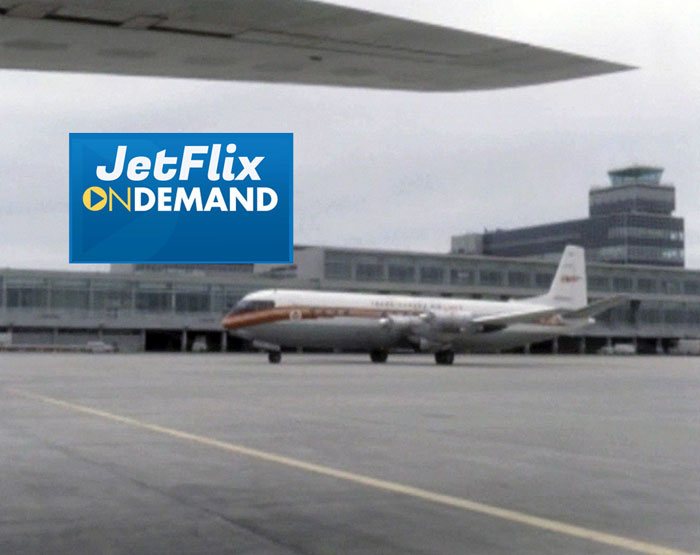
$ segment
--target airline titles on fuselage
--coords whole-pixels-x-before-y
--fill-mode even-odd
[[[370,304],[375,308],[388,310],[417,311],[426,311],[433,310],[458,312],[466,310],[466,308],[458,304],[453,303],[447,304],[432,302],[408,301],[392,299],[389,298],[385,300],[372,300]]]

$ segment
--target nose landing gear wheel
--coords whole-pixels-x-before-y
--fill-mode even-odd
[[[454,352],[450,350],[444,351],[439,351],[435,353],[435,362],[439,365],[449,365],[453,364],[454,360]]]
[[[383,350],[375,350],[370,352],[370,358],[373,363],[385,363],[388,357],[388,352]]]
[[[279,351],[271,351],[269,352],[268,353],[268,359],[270,363],[275,364],[280,363],[281,359],[281,352]]]

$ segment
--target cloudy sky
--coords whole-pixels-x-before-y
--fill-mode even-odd
[[[500,91],[427,94],[296,86],[40,73],[0,70],[0,267],[86,269],[68,265],[68,132],[189,132],[282,131],[295,133],[295,243],[447,251],[451,234],[488,228],[528,225],[586,216],[588,187],[607,183],[607,169],[637,163],[665,166],[664,178],[677,186],[677,214],[686,217],[686,266],[700,268],[700,64],[699,1],[664,2],[579,0],[560,1],[370,0],[335,0],[341,4],[442,24],[638,66],[636,71],[548,85]]]

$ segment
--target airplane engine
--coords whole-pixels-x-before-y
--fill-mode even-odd
[[[469,313],[440,313],[431,312],[422,314],[420,318],[423,323],[428,325],[432,330],[445,333],[465,333],[476,329],[473,323],[473,314]]]
[[[415,316],[395,315],[388,315],[380,318],[379,323],[382,328],[389,329],[407,329],[421,323],[421,320]]]

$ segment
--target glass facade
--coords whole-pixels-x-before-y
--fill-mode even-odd
[[[442,266],[424,266],[420,268],[420,279],[421,283],[439,284],[444,282],[444,271]]]
[[[639,292],[644,293],[655,293],[657,290],[657,285],[656,280],[648,278],[639,278],[637,281],[637,288]]]
[[[529,287],[530,283],[530,276],[528,273],[521,271],[508,271],[508,285],[512,287]]]
[[[658,214],[671,214],[675,208],[675,189],[669,186],[637,184],[629,184],[627,185],[592,189],[589,194],[589,212],[591,216],[631,212]]]
[[[544,289],[550,286],[554,275],[554,273],[545,273],[537,272],[535,280],[537,287]]]
[[[628,292],[632,291],[633,281],[631,277],[614,277],[612,281],[613,285],[613,291],[618,292]]]
[[[39,327],[106,325],[120,329],[137,329],[149,326],[219,330],[220,315],[230,310],[245,294],[258,289],[280,287],[326,289],[475,298],[527,297],[541,294],[550,287],[557,262],[508,259],[497,260],[484,256],[445,255],[319,248],[320,255],[307,281],[283,279],[273,281],[258,276],[231,278],[180,276],[165,273],[159,276],[58,272],[0,270],[0,331],[31,316]],[[593,334],[641,336],[657,333],[661,336],[700,337],[700,272],[658,267],[628,267],[588,262],[589,295],[592,299],[623,293],[630,301],[599,316]]]
[[[473,269],[463,268],[454,268],[454,267],[450,269],[450,283],[456,285],[473,285],[475,281],[475,272]]]
[[[609,277],[595,274],[587,276],[587,283],[589,290],[594,291],[600,291],[604,292],[610,290],[610,281]]]
[[[661,181],[661,177],[663,172],[663,168],[648,166],[634,166],[625,168],[608,171],[611,182],[613,186],[619,186],[629,184],[636,184],[659,185]]]
[[[171,311],[173,307],[172,299],[172,295],[167,284],[140,284],[135,295],[135,308],[142,311],[153,312]]]
[[[161,281],[140,281],[137,275],[127,279],[114,279],[113,275],[85,278],[80,275],[55,277],[33,277],[31,271],[17,276],[0,276],[0,308],[15,309],[39,310],[47,314],[79,311],[117,316],[121,313],[137,312],[158,313],[225,313],[252,289],[250,285],[233,286],[204,283]]]
[[[49,292],[49,288],[47,280],[42,278],[23,277],[10,277],[4,280],[6,301],[6,306],[10,308],[48,308]]]
[[[106,280],[94,280],[92,290],[92,308],[96,310],[117,311],[131,308],[132,304],[132,291],[133,287],[131,282],[124,280],[118,280],[108,279]]]
[[[415,282],[415,267],[411,266],[395,264],[390,264],[388,267],[388,277],[389,281],[396,282]]]
[[[50,309],[87,310],[90,308],[89,293],[89,285],[88,280],[82,279],[56,279],[51,282],[50,297]]]
[[[409,257],[391,257],[386,260],[388,281],[399,283],[411,283],[416,281],[416,271],[415,262]]]
[[[359,281],[380,281],[384,279],[384,268],[381,263],[373,262],[361,262],[356,265],[356,279]]]
[[[210,288],[206,285],[198,285],[190,284],[185,287],[179,285],[174,288],[175,308],[175,312],[209,312],[211,309],[212,296],[210,292]]]
[[[352,257],[341,253],[326,252],[325,257],[325,274],[328,279],[351,280],[353,276]]]
[[[479,283],[483,285],[496,286],[502,285],[503,281],[503,275],[502,271],[497,270],[493,269],[484,269],[479,271]]]

